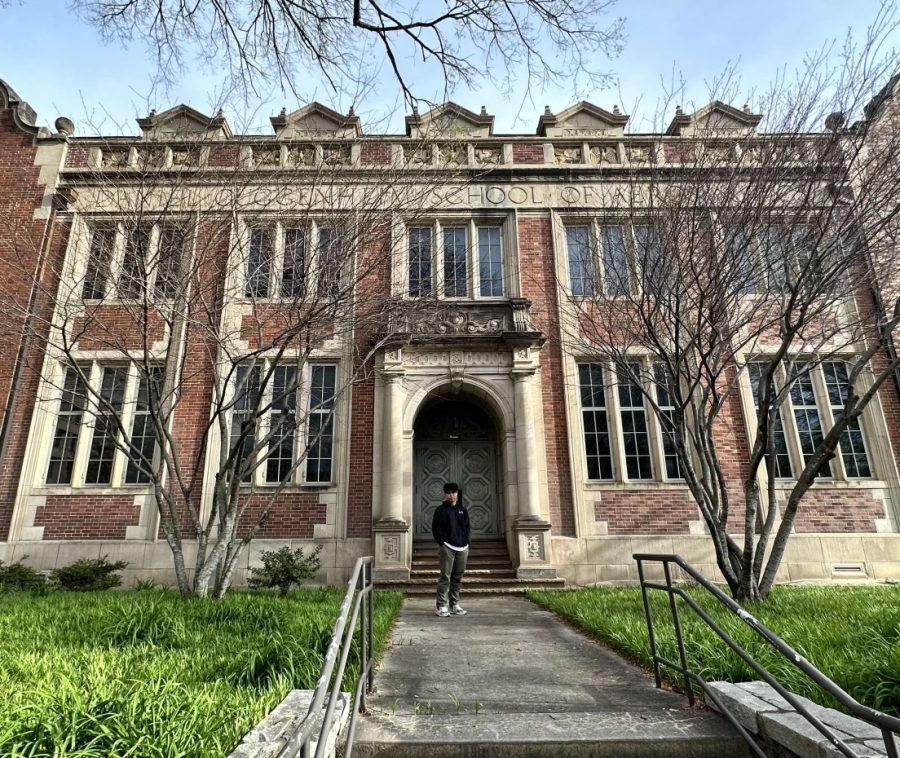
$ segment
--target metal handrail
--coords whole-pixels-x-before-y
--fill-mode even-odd
[[[371,691],[374,680],[374,594],[372,576],[374,557],[366,556],[357,560],[350,578],[317,684],[306,716],[278,754],[278,758],[323,758],[332,726],[357,623],[361,618],[359,635],[361,662],[360,674],[356,685],[344,756],[351,758],[357,712],[365,710],[367,692]],[[314,757],[310,746],[315,737],[317,741]],[[325,704],[325,715],[320,714]]]
[[[790,662],[833,698],[851,715],[880,729],[889,758],[900,758],[893,735],[900,732],[900,719],[868,707],[858,702],[778,636],[765,626],[678,555],[635,553],[639,577],[657,688],[661,687],[660,665],[665,666],[681,673],[689,703],[694,704],[693,682],[697,683],[707,697],[740,733],[756,756],[767,758],[765,753],[709,687],[707,682],[688,666],[676,595],[733,651],[844,755],[850,758],[861,758],[858,754],[807,709],[797,696],[787,690],[724,630],[681,588],[673,585],[671,565],[675,565],[740,619]],[[679,658],[678,664],[658,654],[653,618],[647,590],[659,590],[668,594]],[[643,562],[662,563],[666,584],[645,580]]]

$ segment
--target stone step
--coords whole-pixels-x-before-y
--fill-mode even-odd
[[[515,570],[511,567],[502,569],[492,568],[472,568],[467,566],[464,581],[468,581],[471,577],[508,578],[515,578],[516,574]],[[419,578],[423,579],[430,578],[434,580],[440,575],[440,568],[414,568],[411,572],[411,578]]]
[[[361,717],[353,752],[358,758],[743,758],[751,754],[741,737],[714,713],[685,710],[602,713],[465,713],[449,715],[412,715],[368,714]]]
[[[501,577],[481,576],[467,577],[463,577],[463,587],[488,587],[495,584],[508,584],[512,580]],[[396,584],[405,584],[413,586],[434,586],[435,582],[433,577],[418,579],[388,579],[375,583],[381,587],[387,587]],[[517,579],[513,581],[532,585],[536,587],[562,587],[565,583],[565,579],[546,579],[542,577],[536,577],[525,579]]]
[[[509,560],[510,556],[507,550],[503,549],[494,549],[478,551],[470,548],[469,553],[469,559],[480,558],[491,558]],[[413,551],[412,556],[415,560],[423,560],[439,559],[439,554],[437,549],[428,549],[430,550]]]
[[[513,565],[509,559],[502,560],[496,559],[486,559],[470,558],[466,565],[467,569],[476,568],[482,569],[487,568],[494,568],[502,570],[507,569],[512,569]],[[440,563],[436,560],[431,561],[419,560],[414,560],[411,565],[412,570],[423,569],[427,570],[440,568]]]
[[[543,586],[538,587],[509,582],[510,583],[495,586],[475,588],[463,587],[463,605],[465,605],[465,597],[470,596],[486,597],[506,595],[515,596],[524,595],[528,590],[543,589],[563,589],[564,585],[548,588]],[[375,589],[401,591],[410,597],[435,597],[435,584],[430,587],[416,586],[402,587],[404,586],[386,587],[377,584]]]

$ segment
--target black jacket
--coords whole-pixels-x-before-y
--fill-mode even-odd
[[[441,545],[446,542],[456,547],[464,547],[469,546],[471,530],[468,511],[463,505],[452,506],[443,501],[435,511],[432,524],[432,533],[437,544]]]

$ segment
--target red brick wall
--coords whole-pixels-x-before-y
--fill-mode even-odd
[[[34,164],[37,151],[32,135],[18,129],[8,108],[0,107],[0,239],[0,393],[0,424],[4,421],[17,362],[30,295],[38,268],[42,245],[46,243],[48,260],[42,285],[55,290],[54,265],[65,245],[69,228],[67,224],[57,224],[51,234],[46,220],[34,220],[34,212],[41,204],[45,188],[39,184],[39,170]],[[49,305],[46,299],[40,299],[36,329],[38,333],[23,361],[24,368],[15,406],[12,410],[5,454],[0,462],[0,542],[7,539],[37,387],[43,352],[41,345],[42,324],[46,323]]]
[[[687,488],[683,490],[603,491],[594,502],[594,512],[596,520],[607,522],[609,535],[644,534],[685,534],[689,532],[689,521],[695,521],[700,519],[699,511]]]
[[[207,165],[211,167],[233,167],[237,165],[239,161],[240,150],[238,145],[234,144],[221,144],[213,143],[210,148],[209,156]]]
[[[66,168],[85,168],[88,164],[89,148],[78,144],[72,144],[68,148],[64,164]]]
[[[35,526],[44,526],[44,540],[78,540],[125,539],[126,527],[139,524],[140,508],[134,505],[134,495],[95,495],[59,496],[51,495],[46,498],[46,504],[36,509]]]
[[[258,534],[258,538],[312,538],[314,524],[326,523],[326,506],[319,504],[317,492],[296,492],[284,491],[276,495],[263,526]],[[270,497],[262,493],[242,496],[242,506],[247,505],[239,530],[240,535],[246,535],[254,524],[262,511],[270,503]]]
[[[796,532],[875,532],[875,519],[885,518],[885,510],[883,502],[873,498],[870,492],[841,489],[830,490],[816,488],[809,491],[804,497],[798,510],[794,526]]]
[[[347,537],[366,537],[370,535],[374,508],[373,501],[374,403],[375,380],[373,363],[362,364],[355,356],[354,363],[358,379],[350,394],[350,416],[349,465],[347,505]],[[377,338],[384,300],[390,295],[391,277],[389,254],[390,246],[390,230],[385,228],[374,234],[370,243],[362,250],[359,265],[365,274],[358,283],[357,325],[354,333],[355,355],[365,356]]]
[[[542,144],[524,144],[514,143],[512,148],[513,156],[513,162],[520,164],[540,164],[544,162],[544,150]]]
[[[535,326],[548,337],[541,354],[541,382],[545,436],[542,441],[546,452],[551,521],[556,535],[575,536],[575,525],[572,493],[565,392],[560,344],[561,336],[558,314],[557,283],[553,260],[551,222],[548,216],[521,216],[518,223],[520,263],[523,295],[532,301],[531,315]]]
[[[360,157],[360,162],[365,165],[389,165],[391,160],[391,147],[390,143],[380,142],[365,142],[361,144]]]

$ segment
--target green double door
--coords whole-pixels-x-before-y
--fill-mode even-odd
[[[455,441],[428,441],[417,442],[415,451],[414,516],[414,540],[430,540],[433,514],[444,498],[443,487],[446,482],[456,482],[461,490],[464,504],[469,511],[473,540],[500,537],[500,527],[498,513],[495,444],[490,441],[459,440]]]

